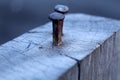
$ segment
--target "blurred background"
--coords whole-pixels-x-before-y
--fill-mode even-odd
[[[120,19],[120,0],[0,0],[0,44],[2,44],[22,34],[31,29],[44,24],[49,21],[48,16],[52,11],[53,13],[53,9],[56,4],[63,4],[69,6],[70,10],[70,13],[86,13],[86,14],[102,16],[116,19]]]

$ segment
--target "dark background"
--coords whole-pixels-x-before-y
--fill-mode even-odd
[[[48,18],[49,13],[53,12],[53,9],[56,4],[61,4],[68,5],[70,8],[70,13],[85,13],[87,14],[96,15],[108,17],[116,19],[120,19],[120,0],[0,0],[0,44],[2,44],[26,32],[27,31],[40,25],[42,25],[49,21]]]

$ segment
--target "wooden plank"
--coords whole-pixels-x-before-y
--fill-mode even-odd
[[[102,78],[95,79],[95,74],[92,75],[89,73],[93,71],[94,66],[97,62],[97,60],[102,62],[100,63],[104,63],[111,62],[108,60],[113,56],[112,51],[114,51],[114,46],[112,46],[115,40],[113,35],[115,34],[114,32],[118,31],[120,28],[120,21],[105,18],[101,17],[87,15],[81,14],[68,14],[65,19],[64,28],[63,45],[61,46],[55,47],[57,46],[52,46],[52,26],[51,22],[48,23],[44,25],[34,29],[8,42],[7,43],[0,46],[0,63],[1,61],[0,68],[0,80],[9,80],[7,79],[14,80],[77,80],[81,79],[86,80],[86,76],[85,78],[86,72],[88,76],[88,79],[96,80],[100,80]],[[92,59],[93,59],[91,63],[89,64],[92,66],[86,66],[90,63],[88,63],[91,58],[93,55]],[[100,65],[99,63],[96,68],[96,71],[99,71],[98,66],[101,66]],[[107,52],[106,56],[102,56]],[[109,80],[111,79],[105,78],[102,80],[106,79]],[[88,74],[87,72],[87,67],[89,72]],[[102,52],[100,52],[100,51],[103,47]],[[111,66],[108,70],[112,68]],[[107,53],[111,52],[111,54]],[[105,60],[107,61],[105,62],[103,61]],[[111,73],[107,75],[111,75]],[[105,57],[109,57],[110,55],[110,58]]]
[[[117,77],[117,80],[119,80],[120,78],[120,68],[119,70],[120,66],[120,30],[116,32],[115,39],[115,52],[117,55],[116,60],[116,64],[115,64],[117,67],[117,72],[116,70],[117,75],[116,73]]]
[[[80,73],[81,78],[79,79],[83,80],[87,80],[85,79],[92,80],[118,80],[117,78],[118,72],[116,71],[120,70],[116,67],[118,67],[117,63],[118,65],[118,53],[115,53],[115,35],[112,36],[105,41],[101,46],[96,49],[88,56],[83,60],[80,63],[81,67],[80,65],[81,73],[80,71],[81,75]]]

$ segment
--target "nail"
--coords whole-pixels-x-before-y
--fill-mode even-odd
[[[69,12],[69,7],[65,5],[56,5],[54,9],[55,11],[60,13],[64,14],[68,12]],[[62,32],[61,30],[63,36],[63,23],[61,23],[62,25]]]
[[[62,26],[64,26],[62,24],[65,17],[63,14],[56,12],[54,12],[49,15],[49,19],[52,20],[53,30],[53,45],[57,45],[58,46],[62,44],[62,32],[61,34],[62,30]]]

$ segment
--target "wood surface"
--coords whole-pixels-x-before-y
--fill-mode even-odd
[[[119,72],[120,61],[119,57],[120,49],[120,30],[119,32],[120,26],[120,21],[102,17],[94,16],[83,14],[67,14],[64,23],[64,28],[63,33],[64,31],[63,41],[63,45],[58,47],[52,45],[52,24],[53,23],[49,22],[46,24],[29,31],[22,35],[0,46],[0,80],[119,80],[119,76],[120,70]]]

